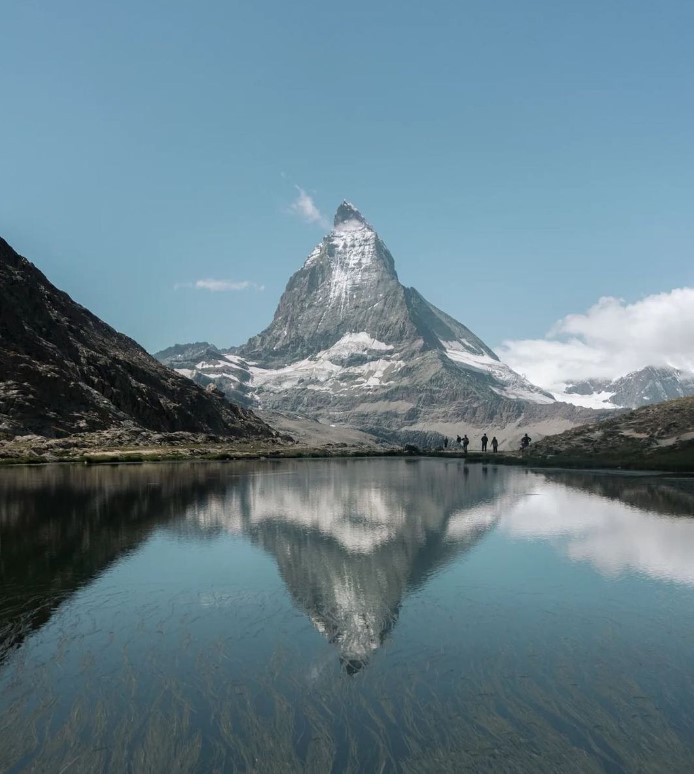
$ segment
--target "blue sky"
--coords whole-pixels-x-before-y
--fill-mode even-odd
[[[327,219],[344,197],[354,202],[390,246],[400,278],[495,346],[508,339],[541,339],[564,315],[585,313],[604,295],[622,298],[626,309],[646,296],[694,286],[694,4],[689,0],[581,0],[463,0],[436,2],[241,2],[4,0],[0,9],[3,44],[0,48],[0,234],[78,301],[152,351],[176,342],[206,339],[221,345],[239,344],[269,324],[283,288],[324,231],[291,210],[300,186]],[[249,284],[224,291],[193,288],[200,279]]]

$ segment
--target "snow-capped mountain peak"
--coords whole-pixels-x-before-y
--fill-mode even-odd
[[[368,228],[373,230],[361,213],[352,203],[344,200],[339,206],[334,217],[334,226],[335,230],[349,230],[349,228]]]
[[[694,372],[680,370],[670,366],[647,366],[639,370],[631,372],[615,379],[593,378],[565,384],[562,390],[554,392],[556,399],[594,408],[637,408],[641,406],[687,396],[694,394]]]
[[[224,356],[202,376],[213,379],[231,396],[233,385],[222,381],[235,365],[243,377],[244,396],[253,396],[254,404],[270,410],[288,411],[389,435],[411,428],[414,433],[433,427],[454,427],[461,422],[500,427],[520,421],[525,416],[541,420],[554,415],[571,417],[579,412],[569,406],[552,408],[555,399],[510,369],[468,328],[430,303],[413,288],[403,287],[398,278],[393,257],[378,234],[354,205],[344,200],[335,212],[334,227],[313,250],[301,268],[289,280],[270,326],[231,353],[241,359],[234,365]],[[190,360],[195,368],[190,378],[202,379],[191,352]],[[173,367],[182,368],[180,360]]]

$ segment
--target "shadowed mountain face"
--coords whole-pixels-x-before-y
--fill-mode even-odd
[[[273,431],[251,412],[231,404],[220,395],[205,390],[163,366],[129,338],[117,332],[52,285],[36,267],[0,239],[0,439],[32,433],[51,437],[118,427],[139,427],[158,432],[184,431],[238,437],[269,437]]]
[[[268,410],[301,414],[333,423],[350,425],[384,437],[433,431],[452,433],[452,424],[464,422],[469,426],[499,429],[537,426],[541,435],[540,422],[560,422],[561,429],[595,417],[592,411],[561,403],[507,367],[487,345],[468,328],[428,302],[413,288],[406,288],[399,282],[393,257],[379,235],[354,206],[344,201],[335,214],[334,226],[288,282],[271,324],[241,347],[215,351],[207,346],[199,360],[200,345],[180,345],[158,353],[157,358],[200,383],[212,381],[229,396],[242,393],[251,404]]]

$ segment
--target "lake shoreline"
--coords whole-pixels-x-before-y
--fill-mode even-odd
[[[646,458],[639,460],[632,459],[619,465],[614,462],[587,458],[554,459],[516,452],[486,453],[439,449],[420,449],[411,445],[400,447],[391,446],[382,448],[347,444],[328,444],[321,446],[302,445],[279,442],[238,441],[234,443],[179,442],[175,445],[132,445],[99,447],[72,445],[69,439],[46,439],[46,444],[56,444],[55,448],[36,448],[35,444],[8,442],[0,446],[0,466],[69,464],[100,465],[183,462],[218,462],[250,460],[357,458],[439,458],[461,460],[474,465],[498,465],[522,467],[532,470],[570,470],[591,473],[609,473],[643,475],[681,475],[687,477],[694,475],[694,466],[676,467],[659,467]],[[61,441],[67,443],[62,448]]]

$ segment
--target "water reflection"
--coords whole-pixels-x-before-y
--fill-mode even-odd
[[[562,484],[571,488],[594,494],[600,497],[618,501],[637,509],[667,515],[694,516],[694,478],[656,478],[639,474],[591,473],[585,474],[579,471],[550,471],[542,474],[547,481]]]
[[[507,476],[486,480],[478,467],[467,478],[462,475],[464,464],[422,460],[406,465],[395,459],[376,463],[369,461],[283,463],[276,474],[246,478],[242,487],[230,486],[223,492],[189,508],[188,522],[198,524],[203,531],[242,533],[271,553],[295,603],[306,612],[317,629],[338,649],[344,669],[351,675],[363,668],[372,653],[381,646],[397,620],[403,597],[422,583],[443,564],[473,547],[498,521]]]
[[[125,554],[136,549],[157,527],[169,522],[215,486],[215,481],[200,467],[181,470],[171,466],[125,466],[90,468],[54,466],[45,468],[17,468],[0,471],[0,580],[3,593],[0,608],[0,661],[32,631],[46,623],[59,606],[81,587],[87,584]]]
[[[694,519],[681,518],[694,515],[694,493],[691,480],[666,480],[606,474],[561,473],[544,473],[535,488],[536,497],[519,500],[506,511],[501,523],[501,530],[518,537],[550,540],[572,560],[589,562],[604,575],[614,576],[630,571],[672,582],[694,585]]]
[[[0,668],[0,771],[461,771],[691,771],[694,741],[691,733],[694,521],[686,517],[691,488],[686,482],[532,472],[438,460],[309,461],[0,470],[0,647],[18,646]],[[590,570],[591,565],[607,575],[632,572],[678,582],[678,586],[643,580],[610,583]],[[374,653],[389,636],[396,641],[376,658]],[[345,678],[366,666],[369,673],[355,680]]]
[[[337,649],[347,673],[359,671],[395,625],[403,598],[452,557],[467,551],[497,523],[507,499],[528,483],[495,470],[493,477],[476,466],[468,476],[461,462],[379,460],[295,461],[233,464],[28,468],[0,471],[0,575],[5,599],[0,607],[0,658],[48,620],[69,597],[126,554],[133,551],[159,527],[192,538],[207,539],[223,531],[245,535],[273,556],[294,602]]]
[[[694,482],[569,473],[534,474],[495,466],[467,466],[456,460],[366,460],[257,462],[224,464],[28,468],[0,471],[0,577],[4,594],[0,610],[0,660],[30,632],[46,623],[64,601],[128,552],[132,552],[158,528],[204,541],[222,532],[243,535],[271,554],[294,602],[337,650],[347,672],[359,671],[388,636],[397,621],[403,599],[452,558],[465,554],[496,526],[516,538],[548,539],[573,560],[587,561],[606,575],[632,571],[667,580],[694,585],[694,521],[661,514],[691,515],[694,511]]]

